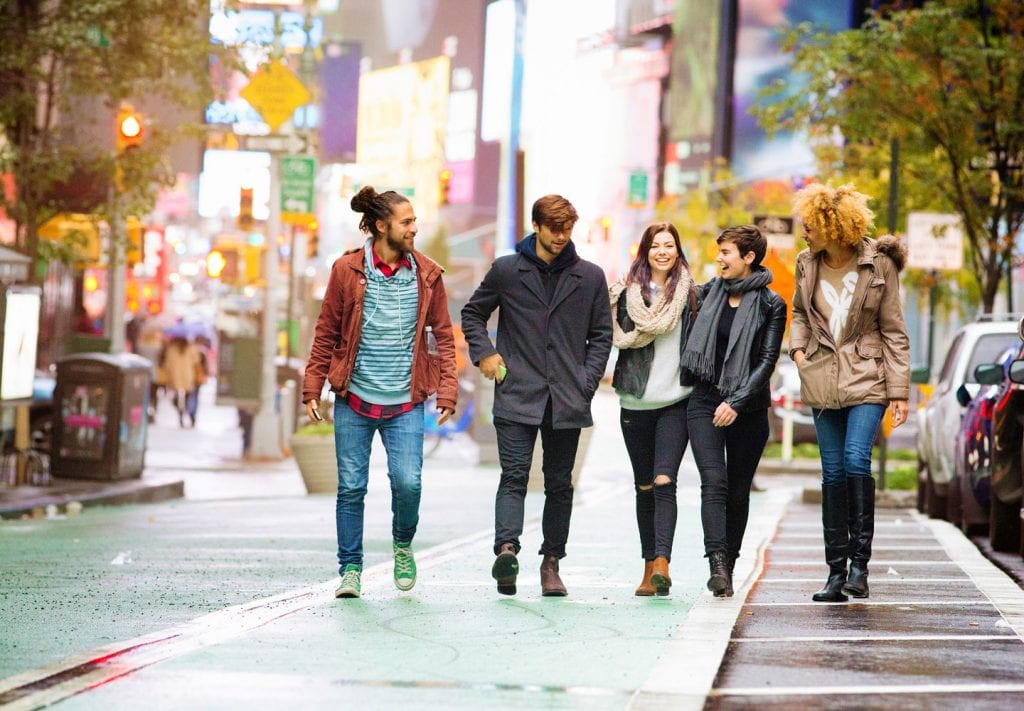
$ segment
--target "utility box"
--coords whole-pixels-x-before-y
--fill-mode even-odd
[[[51,472],[54,477],[99,480],[119,480],[142,477],[147,436],[149,396],[152,365],[149,360],[133,354],[84,353],[65,357],[58,362],[54,396],[54,415],[51,460]]]

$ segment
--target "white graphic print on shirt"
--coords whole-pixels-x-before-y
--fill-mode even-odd
[[[832,310],[831,316],[829,320],[829,327],[834,339],[838,343],[848,319],[853,294],[857,280],[857,272],[848,272],[842,279],[843,290],[839,293],[832,284],[825,280],[820,282],[822,292]]]

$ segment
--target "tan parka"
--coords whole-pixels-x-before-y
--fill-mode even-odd
[[[858,278],[852,299],[849,317],[840,343],[835,343],[826,318],[814,309],[812,302],[823,252],[816,255],[805,249],[797,256],[796,282],[790,340],[790,354],[803,349],[805,357],[798,367],[801,381],[801,399],[804,404],[818,409],[836,409],[862,404],[888,404],[891,400],[908,400],[910,380],[909,345],[900,297],[898,276],[905,263],[905,250],[896,237],[887,235],[875,240],[864,237],[857,251]]]

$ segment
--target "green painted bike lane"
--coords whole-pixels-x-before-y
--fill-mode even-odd
[[[255,707],[280,708],[296,704],[309,709],[355,704],[370,708],[478,707],[625,708],[642,687],[705,588],[706,564],[700,553],[700,532],[696,488],[682,491],[671,597],[638,599],[632,595],[640,565],[633,520],[632,486],[611,486],[578,503],[563,577],[569,589],[568,598],[541,598],[535,551],[541,535],[535,522],[524,535],[519,594],[513,598],[498,596],[488,574],[492,558],[488,530],[423,566],[416,589],[402,594],[393,587],[387,565],[368,574],[362,600],[334,600],[327,591],[307,607],[247,633],[168,660],[61,703],[60,708],[135,709],[156,699],[169,706],[195,708]],[[532,496],[531,514],[539,514],[539,497]]]

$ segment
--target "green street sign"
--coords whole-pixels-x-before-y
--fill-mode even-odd
[[[280,160],[281,196],[281,218],[283,222],[304,223],[314,219],[314,206],[315,158],[307,156],[282,156]]]
[[[629,177],[628,205],[633,206],[646,206],[648,197],[648,175],[644,172],[632,172]]]

